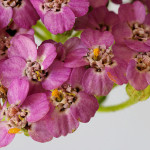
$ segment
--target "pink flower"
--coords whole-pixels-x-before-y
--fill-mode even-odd
[[[113,50],[116,56],[121,58],[122,59],[126,60],[128,63],[127,71],[126,75],[129,82],[136,90],[141,90],[145,89],[149,84],[150,86],[150,49],[149,52],[137,52],[132,50],[126,46],[124,45],[115,45],[114,47],[113,45]]]
[[[41,83],[44,89],[48,90],[53,89],[58,87],[67,80],[70,74],[70,69],[65,67],[64,68],[64,63],[56,59],[55,59],[57,55],[55,46],[53,44],[49,43],[44,43],[39,46],[38,51],[35,44],[33,40],[28,37],[24,35],[19,35],[15,37],[14,37],[11,42],[11,46],[8,51],[8,55],[9,59],[5,60],[2,64],[1,66],[2,74],[2,84],[7,87],[9,87],[9,85],[13,79],[20,78],[24,78],[30,82],[31,87],[38,88],[37,90],[41,91],[43,89],[40,85]]]
[[[82,42],[77,38],[71,39],[69,40],[65,43],[66,51],[65,66],[67,67],[74,68],[84,66],[88,69],[83,73],[79,75],[83,77],[82,84],[85,91],[93,95],[101,96],[102,95],[107,95],[113,87],[113,83],[117,83],[117,84],[121,85],[128,82],[125,75],[127,66],[127,63],[114,55],[113,51],[111,47],[114,43],[114,39],[111,33],[107,31],[103,32],[100,32],[95,30],[87,29],[81,34],[81,38]],[[74,46],[69,46],[71,45],[70,43],[74,44]],[[85,46],[81,43],[83,42]],[[80,42],[81,44],[79,45]]]
[[[41,19],[49,31],[54,34],[62,33],[68,30],[70,30],[72,29],[75,22],[75,17],[79,17],[85,15],[88,11],[89,4],[88,0],[56,0],[52,1],[44,0],[30,0],[37,11],[41,18]]]
[[[49,110],[49,102],[48,102],[46,94],[42,93],[38,93],[27,96],[28,94],[29,88],[29,84],[26,80],[16,79],[9,85],[7,97],[10,105],[8,106],[4,105],[2,110],[1,112],[0,119],[4,119],[6,121],[0,121],[0,147],[3,147],[7,145],[12,141],[15,136],[15,134],[19,133],[22,130],[33,130],[34,128],[30,129],[33,122],[34,124],[45,116]],[[36,133],[36,131],[32,131],[34,132],[33,138],[37,136],[40,133]],[[48,139],[51,140],[52,138],[51,134],[49,134]],[[42,139],[46,137],[39,136],[41,137],[37,137],[42,140]]]
[[[118,15],[113,12],[108,11],[107,7],[103,6],[101,7],[99,7],[92,10],[91,12],[84,16],[80,17],[76,19],[75,28],[75,29],[80,30],[88,29],[89,28],[101,31],[110,31],[110,32],[112,31],[112,27],[118,23],[119,22],[119,18]]]
[[[0,29],[5,27],[9,24],[11,19],[20,27],[24,28],[28,28],[28,29],[33,25],[34,25],[39,18],[39,17],[29,0],[1,0],[0,3]]]
[[[95,114],[99,106],[97,99],[94,96],[90,95],[83,91],[82,84],[81,86],[82,76],[79,74],[85,72],[85,69],[81,67],[82,68],[77,68],[73,70],[70,77],[70,81],[67,82],[56,89],[52,90],[52,92],[51,93],[47,95],[51,103],[51,107],[49,112],[41,121],[40,119],[40,124],[44,121],[43,127],[44,125],[48,126],[49,131],[54,137],[58,137],[62,135],[65,136],[69,133],[73,133],[78,127],[79,125],[79,121],[85,123],[89,121]]]
[[[20,34],[26,34],[26,36],[31,36],[29,35],[33,36],[34,34],[34,33],[33,29],[28,30],[23,28],[19,28],[13,21],[10,25],[0,30],[1,34],[0,35],[0,62],[8,58],[8,49],[10,46],[10,42],[13,37]]]
[[[148,52],[150,48],[150,14],[148,14],[146,15],[145,7],[144,6],[141,2],[137,1],[132,4],[125,4],[120,6],[119,11],[119,15],[121,22],[117,25],[113,27],[113,34],[115,38],[115,42],[118,43],[122,43],[124,44],[133,50],[134,50],[138,52],[144,51],[142,52]]]

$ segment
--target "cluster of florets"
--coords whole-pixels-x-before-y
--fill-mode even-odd
[[[41,142],[48,142],[54,137],[64,136],[75,131],[78,127],[80,122],[86,123],[94,116],[99,107],[96,96],[107,96],[115,84],[121,85],[129,83],[137,90],[144,90],[150,83],[150,0],[131,1],[133,3],[123,4],[121,0],[112,0],[113,3],[120,4],[118,15],[110,11],[107,8],[109,0],[0,0],[0,92],[1,101],[0,106],[0,147],[8,145],[13,139],[15,134],[24,132],[24,134],[29,136],[36,141]],[[34,32],[31,26],[36,24],[39,17],[50,32],[54,34],[60,34],[70,30],[82,31],[80,38],[76,37],[71,38],[63,44],[50,40],[43,41],[41,45],[37,47],[34,38]]]

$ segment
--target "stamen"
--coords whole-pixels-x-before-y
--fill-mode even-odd
[[[8,133],[11,134],[16,134],[20,132],[21,130],[17,128],[13,128],[9,129]]]
[[[95,48],[93,51],[95,59],[96,58],[99,56],[100,52],[99,48]]]
[[[61,101],[62,99],[61,93],[62,92],[58,91],[58,89],[54,89],[56,90],[53,90],[52,95],[54,97],[58,100],[56,101]]]

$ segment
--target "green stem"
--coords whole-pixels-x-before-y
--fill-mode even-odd
[[[131,99],[127,100],[127,101],[117,105],[111,106],[102,106],[101,104],[98,110],[100,112],[111,112],[121,110],[130,106],[134,104],[138,103],[138,101],[135,101]]]

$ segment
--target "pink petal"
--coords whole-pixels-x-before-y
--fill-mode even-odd
[[[26,98],[28,94],[29,88],[29,82],[27,80],[19,79],[14,79],[11,83],[8,89],[7,98],[8,96],[8,102],[11,104],[17,104],[21,105],[24,101]]]
[[[132,21],[136,22],[143,23],[145,19],[145,14],[146,16],[145,11],[146,13],[144,5],[140,2],[136,2],[138,1],[134,2],[133,4],[125,4],[120,6],[119,11],[119,16],[122,21],[130,22],[134,22]]]
[[[68,4],[71,9],[77,18],[78,17],[85,15],[88,11],[89,4],[88,0],[70,0],[70,2]]]
[[[99,107],[98,101],[97,100],[94,96],[90,95],[86,94],[88,93],[83,92],[79,92],[78,94],[78,98],[76,103],[71,105],[71,112],[76,119],[80,121],[85,123],[90,121],[91,117],[95,117],[94,116]]]
[[[72,133],[73,132],[78,128],[79,124],[79,123],[74,117],[70,111],[71,110],[67,110],[64,112],[59,112],[56,108],[53,112],[48,114],[49,118],[49,120],[47,120],[50,132],[51,132],[53,136],[58,138],[59,137],[63,135],[64,136],[65,136],[69,133]]]
[[[78,49],[70,51],[67,55],[64,62],[65,62],[65,67],[74,68],[80,67],[83,66],[87,65],[90,63],[86,60],[85,56],[87,56],[87,53],[90,51],[88,49],[84,48],[85,49],[81,48],[83,49]]]
[[[28,60],[35,61],[37,57],[37,49],[35,44],[31,39],[26,36],[22,35],[17,35],[19,36],[15,36],[11,41],[11,45],[9,49],[8,50],[8,56],[11,57],[17,56],[21,57],[26,60]]]
[[[49,103],[47,97],[45,93],[35,93],[37,94],[33,94],[27,97],[27,98],[24,102],[22,106],[22,108],[27,109],[27,110],[29,113],[27,117],[27,121],[32,123],[33,122],[39,121],[41,119],[48,113],[49,109]]]
[[[113,35],[109,32],[108,31],[102,32],[96,30],[86,29],[81,35],[81,40],[85,43],[88,48],[91,48],[95,46],[102,46],[106,45],[104,46],[109,47],[113,45],[114,44],[114,40]]]
[[[81,89],[82,89],[82,82],[83,76],[86,71],[85,67],[80,67],[78,68],[74,68],[71,73],[70,78],[70,83],[72,87],[77,88],[77,87]]]
[[[23,72],[25,68],[26,64],[26,63],[22,58],[18,57],[14,57],[10,58],[4,61],[1,66],[2,74],[2,84],[7,87],[9,87],[9,86],[13,79],[22,78],[24,76]]]
[[[131,49],[138,52],[146,52],[150,51],[150,46],[147,46],[149,45],[144,43],[144,42],[136,40],[129,39],[125,40],[126,47],[127,46]]]
[[[40,63],[41,63],[42,67],[43,70],[47,69],[53,62],[57,55],[56,50],[56,48],[53,44],[49,43],[45,43],[41,45],[40,46],[38,49],[38,57],[37,58]]]
[[[57,88],[63,84],[64,82],[68,80],[70,73],[71,70],[68,68],[64,67],[64,63],[60,61],[56,61],[50,66],[49,70],[49,74],[48,76],[42,83],[43,88],[48,89],[46,90],[51,90]]]
[[[98,45],[98,42],[100,38],[102,35],[102,33],[98,31],[90,29],[86,29],[86,30],[82,32],[81,37],[82,42],[89,48],[93,48],[91,47],[96,46]]]
[[[5,27],[10,23],[12,16],[13,12],[11,7],[4,7],[1,1],[0,4],[0,29],[4,28]]]
[[[20,27],[29,29],[30,27],[31,29],[31,26],[36,24],[36,23],[39,18],[39,17],[36,11],[33,7],[29,0],[23,0],[22,3],[23,4],[19,7],[17,7],[13,8],[13,19],[16,24]]]
[[[127,39],[132,38],[132,31],[127,23],[120,23],[116,25],[112,28],[112,33],[115,39],[115,43],[124,43],[124,40]]]
[[[55,34],[62,33],[64,32],[72,29],[75,22],[75,16],[71,9],[69,7],[65,7],[61,10],[63,11],[58,12],[54,12],[50,11],[47,12],[44,18],[44,23],[46,27],[51,33]]]
[[[136,64],[135,60],[131,60],[129,63],[129,65],[127,69],[127,78],[130,84],[137,90],[141,90],[145,89],[148,85],[146,78],[146,74],[145,72],[141,72],[136,69]]]
[[[136,20],[137,21],[140,23],[143,23],[145,19],[146,13],[145,6],[139,1],[137,1],[133,3],[133,7]]]
[[[133,51],[125,45],[123,44],[115,44],[115,46],[114,44],[112,48],[113,50],[114,56],[123,60],[127,62],[128,62],[138,53],[134,51]]]
[[[82,82],[84,90],[88,93],[93,95],[100,96],[104,96],[108,94],[111,90],[113,86],[113,82],[108,78],[106,71],[100,72],[96,72],[95,69],[91,68],[89,69],[88,69],[85,73],[83,77],[83,81]]]
[[[103,6],[107,4],[108,0],[89,0],[91,6],[95,8],[98,7]]]
[[[81,41],[82,40],[77,37],[72,37],[74,38],[71,38],[64,43],[65,51],[65,53],[67,53],[71,51],[73,51],[77,49],[81,49],[85,48],[85,46],[83,42]]]
[[[42,6],[44,2],[44,0],[30,0],[30,2],[31,2],[33,6],[36,10],[40,17],[43,22],[44,20],[44,16],[46,12],[42,9]]]
[[[47,142],[51,141],[53,137],[49,130],[48,125],[48,121],[46,121],[50,118],[49,117],[47,114],[44,118],[39,121],[35,123],[33,123],[32,122],[31,127],[28,132],[32,139],[38,142],[44,143]]]
[[[126,72],[128,63],[120,59],[116,58],[114,58],[115,64],[110,67],[106,67],[105,69],[107,72],[108,76],[110,79],[111,80],[115,83],[119,85],[126,84],[128,83],[128,81],[126,77]]]
[[[15,134],[10,134],[8,133],[9,129],[6,123],[7,122],[4,122],[0,121],[0,148],[4,147],[11,143],[15,136]]]

